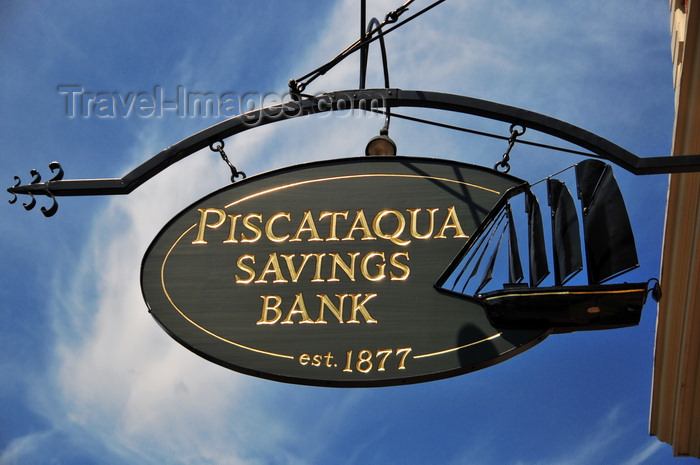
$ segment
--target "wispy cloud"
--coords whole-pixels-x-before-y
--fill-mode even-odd
[[[10,442],[0,456],[0,465],[8,465],[20,463],[20,460],[28,456],[37,457],[45,447],[46,444],[54,433],[50,431],[42,431],[17,438]]]
[[[622,463],[621,465],[642,465],[656,453],[664,448],[664,444],[655,438],[648,438],[648,445],[644,447],[635,454],[628,460]]]

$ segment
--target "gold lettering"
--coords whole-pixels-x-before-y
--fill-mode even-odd
[[[418,233],[417,227],[418,219],[418,212],[423,209],[419,208],[417,209],[408,209],[410,216],[410,231],[412,236],[417,239],[428,239],[432,236],[434,228],[434,213],[440,209],[436,208],[426,209],[426,211],[430,213],[429,220],[429,225],[428,232],[422,235]]]
[[[296,283],[298,279],[308,260],[314,254],[301,254],[302,258],[302,262],[298,269],[295,269],[293,258],[297,255],[295,254],[288,255],[282,254],[281,255],[285,260],[292,279],[292,282]]]
[[[324,282],[324,279],[321,278],[322,266],[323,257],[327,254],[324,253],[320,253],[322,254],[313,254],[316,258],[316,266],[314,278],[310,281],[313,282]]]
[[[364,256],[361,262],[361,270],[363,275],[367,280],[372,281],[379,281],[384,279],[385,277],[384,271],[385,267],[385,257],[383,252],[372,252]],[[381,257],[381,263],[377,265],[378,273],[375,275],[371,275],[368,269],[368,264],[370,260],[375,257]]]
[[[258,277],[255,283],[266,283],[268,282],[265,276],[269,273],[275,273],[275,278],[273,283],[286,283],[288,282],[284,277],[282,273],[276,253],[270,254],[267,262],[263,270]]]
[[[196,240],[192,242],[193,245],[198,244],[207,244],[204,238],[206,228],[216,229],[222,225],[225,221],[226,217],[225,211],[217,208],[208,208],[206,209],[197,209],[200,213],[200,218],[198,231],[197,235]],[[207,223],[208,215],[211,213],[216,213],[218,216],[218,220],[213,223]]]
[[[249,276],[247,279],[243,279],[236,274],[235,277],[236,283],[247,284],[253,281],[255,275],[255,271],[252,267],[248,266],[243,263],[244,260],[250,260],[254,265],[255,261],[255,257],[252,255],[242,255],[237,259],[237,264],[240,270],[247,272]]]
[[[337,218],[340,217],[347,219],[349,211],[334,212],[328,211],[322,211],[319,217],[319,221],[327,217],[330,217],[329,235],[326,239],[326,241],[336,241],[340,239],[336,236],[337,224]]]
[[[265,229],[266,235],[268,239],[274,242],[283,242],[291,236],[288,234],[282,237],[279,237],[274,234],[272,228],[275,221],[280,218],[286,218],[289,222],[291,219],[291,215],[287,212],[281,212],[276,214],[269,218],[266,224]]]
[[[377,320],[372,317],[367,310],[365,304],[371,299],[377,296],[377,294],[365,294],[365,298],[362,302],[358,303],[358,301],[362,294],[351,294],[353,307],[351,313],[351,317],[346,323],[359,323],[357,316],[358,310],[362,315],[367,323],[377,323]]]
[[[320,324],[326,324],[327,322],[324,318],[324,308],[328,308],[333,314],[337,319],[339,323],[343,323],[343,306],[345,298],[349,296],[349,294],[336,294],[339,300],[339,304],[337,308],[332,300],[325,294],[317,294],[317,296],[320,300],[319,316],[315,323]]]
[[[308,241],[322,241],[322,239],[319,235],[314,221],[311,212],[307,210],[304,214],[304,216],[294,237],[288,241],[293,242],[297,242],[302,240],[300,236],[302,232],[306,232],[310,233],[310,238],[309,236]]]
[[[398,261],[398,257],[402,256],[405,257],[406,261],[409,261],[409,256],[408,252],[395,252],[390,257],[390,263],[397,268],[405,272],[401,275],[396,275],[390,270],[390,280],[406,280],[410,273],[410,269],[407,263],[402,263]]]
[[[254,233],[253,237],[249,238],[242,234],[241,235],[241,242],[250,243],[255,242],[261,238],[262,234],[262,230],[257,226],[251,223],[251,219],[257,219],[262,225],[262,215],[257,213],[250,213],[243,218],[243,223],[246,228],[250,231]]]
[[[468,236],[464,234],[458,218],[456,213],[455,206],[448,207],[448,213],[442,226],[438,234],[435,238],[446,238],[445,234],[444,234],[447,229],[455,229],[454,233],[453,238],[468,238]]]
[[[355,218],[348,233],[342,240],[354,240],[353,233],[358,230],[363,232],[363,236],[360,240],[377,240],[372,235],[363,210],[357,210]]]
[[[360,255],[360,251],[355,253],[348,253],[350,260],[350,265],[346,264],[337,252],[329,254],[333,257],[331,278],[327,282],[336,282],[340,280],[336,276],[336,270],[338,266],[341,268],[350,279],[351,281],[355,281],[355,268],[356,258]]]
[[[230,219],[230,228],[229,235],[228,239],[223,242],[226,243],[235,243],[239,242],[235,239],[235,231],[238,218],[242,217],[242,214],[232,215],[229,214],[228,216]]]
[[[395,210],[383,210],[376,215],[373,222],[373,230],[377,236],[383,239],[387,239],[398,245],[404,246],[410,244],[411,240],[405,241],[400,240],[399,237],[403,232],[405,227],[405,219],[399,211]],[[380,226],[382,218],[390,214],[395,216],[397,220],[396,230],[391,234],[387,234],[383,232]]]
[[[263,299],[262,314],[261,319],[255,324],[260,325],[271,325],[277,323],[282,316],[282,312],[279,308],[282,301],[282,297],[275,295],[263,295],[259,296]],[[274,316],[273,320],[268,318],[270,310],[274,312]],[[270,305],[270,300],[274,300],[276,302],[272,305]]]
[[[295,294],[295,300],[285,319],[280,324],[293,324],[292,317],[295,315],[300,315],[302,320],[297,323],[302,324],[315,323],[309,317],[306,308],[302,293]]]

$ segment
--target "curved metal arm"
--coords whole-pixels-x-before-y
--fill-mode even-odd
[[[384,76],[384,84],[387,89],[390,87],[389,78],[387,54],[384,37],[381,33],[381,29],[382,25],[377,18],[372,18],[367,26],[366,38],[370,39],[375,31],[379,34],[379,38],[381,51]],[[363,59],[361,60],[360,75],[360,83],[359,88],[365,90],[367,65],[367,55],[369,48],[369,42],[362,48]]]
[[[60,196],[112,195],[127,194],[173,164],[217,141],[260,126],[302,116],[332,111],[353,109],[370,111],[377,108],[398,107],[412,107],[427,108],[464,113],[518,125],[542,132],[574,144],[637,175],[691,172],[700,172],[700,155],[670,156],[642,158],[595,134],[560,120],[523,109],[492,102],[459,95],[415,90],[383,89],[352,90],[331,92],[316,97],[292,101],[252,111],[221,122],[189,137],[165,149],[121,178],[117,179],[70,180],[54,179],[44,182],[35,181],[21,186],[19,181],[7,191],[13,194]]]
[[[372,37],[373,33],[377,32],[379,36],[384,77],[384,84],[386,89],[390,88],[388,65],[387,55],[384,37],[381,30],[382,25],[377,18],[372,18],[368,24],[366,34],[364,38],[365,40]],[[369,48],[369,42],[362,48],[361,55],[362,53],[360,71],[360,89],[365,89],[367,65],[367,59]],[[387,135],[389,129],[391,114],[391,110],[390,105],[387,104],[385,114],[385,124],[381,131],[382,134]],[[386,18],[390,18],[388,14]]]

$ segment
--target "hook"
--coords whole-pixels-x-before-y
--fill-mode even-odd
[[[288,85],[292,99],[296,101],[301,101],[302,93],[305,89],[306,85],[305,83],[301,83],[294,79],[291,79],[288,84]]]
[[[659,302],[662,297],[662,292],[659,280],[657,278],[653,278],[648,281],[647,285],[648,291],[646,292],[651,292],[651,296],[655,302]],[[651,286],[652,281],[656,283]]]

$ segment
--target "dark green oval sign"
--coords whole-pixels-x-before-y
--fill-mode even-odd
[[[509,189],[521,185],[524,181],[483,168],[450,161],[402,157],[363,157],[299,165],[250,178],[213,193],[180,213],[160,232],[145,255],[142,266],[142,290],[152,315],[173,338],[204,358],[240,372],[286,382],[336,386],[375,386],[411,383],[452,376],[494,364],[533,345],[545,336],[541,331],[498,331],[491,326],[479,301],[447,295],[433,285],[485,217]]]

